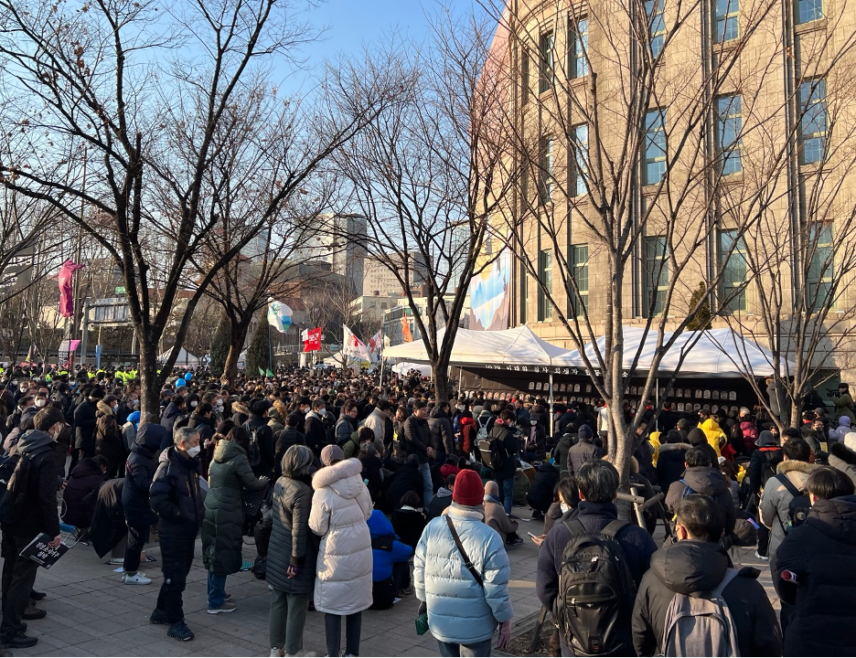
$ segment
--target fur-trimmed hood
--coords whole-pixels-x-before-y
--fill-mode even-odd
[[[249,416],[253,416],[249,410],[246,406],[239,402],[236,401],[231,403],[231,410],[233,414],[240,413]]]
[[[777,473],[787,474],[793,472],[802,473],[806,475],[810,474],[819,467],[819,465],[797,460],[784,460],[777,467]]]
[[[97,404],[97,411],[104,415],[114,415],[113,408],[102,400],[99,400]]]
[[[669,443],[661,444],[659,448],[659,453],[661,456],[664,452],[668,452],[678,450],[682,450],[687,451],[693,448],[693,446],[686,443],[681,442],[677,443]]]
[[[312,482],[313,489],[317,490],[324,487],[329,487],[340,496],[347,499],[355,498],[365,486],[360,476],[362,469],[362,464],[357,458],[351,458],[323,468],[318,471],[313,475]]]
[[[830,448],[831,455],[845,463],[851,465],[856,465],[856,452],[851,450],[841,443],[833,443]]]

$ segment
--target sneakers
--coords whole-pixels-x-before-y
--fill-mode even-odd
[[[37,620],[45,618],[48,615],[46,610],[37,608],[34,603],[30,603],[26,608],[22,615],[22,619],[27,620]]]
[[[8,638],[3,638],[0,642],[3,646],[18,649],[33,647],[38,643],[38,638],[26,635],[20,632],[16,635]]]
[[[151,624],[160,625],[164,625],[169,623],[166,612],[162,610],[155,609],[151,615],[149,620]]]
[[[231,601],[232,599],[232,594],[230,593],[225,593],[224,601]]]
[[[124,558],[112,558],[105,564],[109,565],[114,566],[122,566],[124,563]]]
[[[531,517],[532,520],[540,520],[544,518],[544,514],[537,510],[534,510]]]
[[[280,657],[280,658],[284,656],[284,652],[282,648],[276,647],[272,647],[269,655],[272,657]]]
[[[228,613],[232,612],[236,610],[237,606],[234,602],[230,601],[225,601],[222,606],[215,608],[209,607],[207,611],[209,615],[210,614]]]
[[[413,594],[413,587],[402,588],[398,593],[398,596],[408,596]]]
[[[194,640],[195,634],[189,629],[184,620],[183,620],[169,626],[168,636],[183,642]]]
[[[767,561],[769,561],[769,557],[760,555],[758,551],[756,549],[755,554],[756,558],[766,562]]]
[[[39,601],[45,599],[47,595],[45,592],[39,592],[35,590],[31,590],[30,599],[34,601]]]
[[[123,574],[122,580],[124,584],[129,585],[147,585],[151,584],[152,580],[146,577],[144,573],[138,572],[132,575],[127,574]]]
[[[518,536],[513,538],[506,541],[506,546],[516,546],[520,545],[524,543],[523,539]]]

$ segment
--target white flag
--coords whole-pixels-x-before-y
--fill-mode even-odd
[[[352,358],[363,360],[370,361],[370,357],[369,352],[365,344],[357,337],[353,333],[346,325],[343,325],[343,342],[342,351],[345,356]]]
[[[269,325],[273,326],[278,332],[283,334],[287,332],[292,323],[292,309],[286,305],[271,298],[269,298],[267,318]]]

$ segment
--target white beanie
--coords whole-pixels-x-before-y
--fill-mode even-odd
[[[856,432],[848,432],[844,437],[843,442],[845,447],[853,451],[856,451]]]

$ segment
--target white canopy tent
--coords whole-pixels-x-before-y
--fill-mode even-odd
[[[201,365],[201,360],[197,357],[188,352],[182,347],[179,351],[178,356],[175,362],[175,367],[188,366],[197,366]],[[160,362],[165,362],[169,357],[173,349],[169,349],[157,357]]]
[[[450,360],[450,365],[469,365],[473,366],[496,365],[511,365],[520,364],[546,366],[569,366],[580,367],[581,361],[578,356],[566,349],[552,344],[539,337],[527,326],[522,326],[502,331],[479,331],[458,329]],[[426,362],[430,360],[421,340],[384,349],[383,358],[407,361]],[[442,340],[445,329],[438,331],[438,340]]]
[[[391,369],[394,373],[405,377],[409,372],[414,370],[419,372],[422,377],[430,377],[432,372],[431,364],[401,361],[394,365]]]

